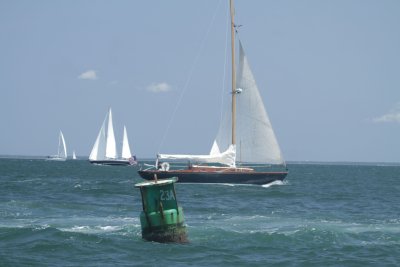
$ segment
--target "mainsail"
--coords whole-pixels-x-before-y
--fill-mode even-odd
[[[284,160],[270,121],[266,111],[255,80],[250,68],[248,61],[241,43],[239,41],[239,65],[237,73],[237,88],[236,103],[237,107],[236,130],[236,161],[254,163],[284,164]],[[230,145],[231,139],[231,118],[227,112],[222,121],[215,141],[211,150],[210,154],[217,153],[222,150],[227,149]]]
[[[107,138],[106,143],[106,158],[113,159],[117,159],[116,144],[114,132],[112,118],[112,114],[111,107],[109,111],[108,122]]]

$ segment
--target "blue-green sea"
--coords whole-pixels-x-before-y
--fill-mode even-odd
[[[297,163],[287,164],[290,172],[285,181],[263,186],[192,184],[176,184],[178,202],[183,208],[190,243],[185,244],[162,244],[142,240],[139,216],[142,206],[139,190],[134,187],[135,183],[142,181],[134,167],[95,166],[84,160],[71,160],[64,162],[54,162],[37,159],[11,159],[1,158],[0,163],[0,266],[400,266],[400,166],[385,164],[305,164]]]

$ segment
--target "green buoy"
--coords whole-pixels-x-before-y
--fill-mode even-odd
[[[183,243],[187,242],[187,235],[186,228],[184,224],[183,208],[178,205],[175,189],[175,182],[177,182],[178,178],[172,177],[174,178],[142,182],[134,185],[140,189],[142,200],[143,210],[140,215],[140,219],[142,232],[142,238],[149,241],[162,242],[160,243],[172,242]]]

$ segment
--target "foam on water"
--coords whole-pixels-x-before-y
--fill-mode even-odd
[[[278,180],[267,184],[262,185],[262,187],[267,188],[274,186],[288,185],[290,183],[286,180],[282,181]]]
[[[56,228],[60,230],[60,231],[67,232],[83,233],[90,234],[98,234],[107,233],[118,232],[124,229],[124,226],[113,226],[109,225],[103,226],[97,225],[99,226],[93,226],[85,225],[83,226],[74,226],[70,228]]]
[[[0,159],[0,265],[9,266],[129,266],[133,264],[140,266],[185,266],[189,265],[210,266],[366,266],[397,266],[400,261],[400,196],[398,192],[400,185],[400,166],[381,167],[377,166],[306,164],[289,165],[290,172],[285,182],[275,182],[262,186],[191,184],[176,184],[177,197],[183,208],[190,243],[186,246],[142,241],[139,216],[142,209],[140,193],[133,184],[142,181],[133,168],[103,168],[91,165],[86,161],[68,161],[60,163],[42,161],[10,160]]]

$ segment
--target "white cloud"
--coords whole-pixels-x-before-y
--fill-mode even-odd
[[[158,93],[166,92],[171,91],[171,86],[164,82],[160,83],[153,83],[146,88],[146,90],[151,92]]]
[[[97,72],[93,70],[89,70],[85,72],[84,72],[78,76],[79,79],[92,80],[96,80],[98,78],[96,73]]]
[[[389,122],[396,122],[400,123],[400,103],[397,103],[396,107],[386,114],[383,115],[379,117],[373,118],[372,121],[376,123]]]
[[[396,122],[400,123],[400,112],[396,112],[398,113],[389,113],[384,115],[380,117],[375,118],[374,117],[373,122],[379,123],[380,122]]]

